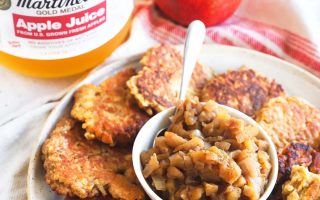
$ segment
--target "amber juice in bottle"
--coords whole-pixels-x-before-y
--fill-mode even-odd
[[[82,72],[99,64],[117,47],[124,41],[129,31],[130,22],[130,18],[133,8],[133,0],[29,0],[0,0],[0,64],[21,73],[33,76],[42,77],[57,77],[66,76]]]

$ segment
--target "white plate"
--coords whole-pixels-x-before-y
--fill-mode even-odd
[[[229,69],[236,69],[243,65],[253,69],[261,73],[270,78],[274,79],[283,86],[286,92],[290,95],[299,96],[304,98],[317,107],[320,108],[320,100],[319,96],[320,92],[320,79],[300,68],[277,58],[253,51],[241,48],[217,45],[205,45],[200,56],[200,62],[205,65],[212,68],[219,73],[224,72]],[[40,155],[40,150],[43,143],[55,125],[58,119],[69,110],[74,91],[82,85],[89,83],[98,84],[108,77],[129,66],[139,67],[139,59],[141,55],[139,55],[128,59],[116,62],[104,67],[90,75],[77,86],[69,92],[67,94],[49,116],[41,132],[36,146],[29,163],[27,186],[28,200],[54,200],[63,199],[50,190],[44,180],[44,171]]]

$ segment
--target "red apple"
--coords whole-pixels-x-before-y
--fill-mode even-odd
[[[233,13],[240,4],[241,0],[155,0],[156,5],[162,10],[164,14],[171,18],[175,21],[183,25],[187,25],[194,20],[200,20],[205,23],[206,26],[214,25],[223,21],[233,14]]]

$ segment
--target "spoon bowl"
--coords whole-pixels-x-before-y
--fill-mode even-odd
[[[170,117],[174,114],[176,107],[172,107],[157,114],[153,117],[142,127],[137,136],[134,143],[132,153],[132,157],[134,170],[137,177],[140,183],[148,195],[152,200],[162,200],[152,189],[149,185],[146,180],[143,176],[142,171],[143,170],[140,157],[141,153],[153,147],[153,142],[157,135],[159,131],[168,128],[171,122]],[[270,157],[272,168],[271,172],[269,176],[268,183],[263,194],[260,198],[260,200],[266,200],[271,193],[275,185],[277,177],[278,171],[278,161],[277,154],[275,146],[270,137],[262,127],[258,123],[248,116],[241,112],[235,109],[221,105],[217,105],[228,111],[231,116],[242,120],[249,124],[258,128],[260,132],[258,136],[264,140],[269,144],[269,148],[268,153]]]

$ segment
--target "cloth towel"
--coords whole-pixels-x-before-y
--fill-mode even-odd
[[[206,43],[216,43],[235,46],[257,50],[283,59],[302,67],[315,74],[320,75],[320,39],[317,35],[320,35],[320,2],[316,0],[303,1],[299,0],[243,0],[239,8],[234,15],[222,24],[207,28]],[[49,80],[31,78],[16,74],[0,66],[0,168],[0,200],[27,199],[26,192],[26,185],[28,162],[31,152],[39,134],[41,128],[50,111],[69,88],[85,75]],[[151,1],[142,1],[137,4],[134,15],[130,38],[107,60],[100,67],[114,60],[123,58],[145,50],[158,43],[177,44],[183,43],[186,33],[186,28],[173,23],[161,14]]]

